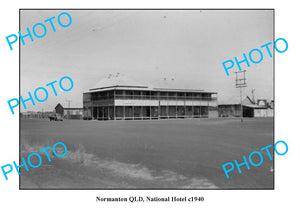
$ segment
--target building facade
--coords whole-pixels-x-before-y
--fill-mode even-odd
[[[257,103],[253,102],[248,96],[242,101],[243,107],[243,117],[273,117],[273,108],[269,107],[267,101],[268,100],[258,100]],[[234,101],[229,101],[225,103],[220,103],[218,106],[218,112],[220,117],[240,117],[241,115],[241,105],[239,101],[237,100]]]
[[[108,86],[104,85],[100,87],[93,88],[83,94],[83,115],[84,119],[111,120],[123,120],[156,119],[185,118],[201,118],[216,117],[218,116],[217,105],[217,92],[206,92],[202,90],[182,89],[158,88],[151,88],[147,86],[132,85],[128,85],[121,83]]]

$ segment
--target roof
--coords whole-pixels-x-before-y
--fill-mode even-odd
[[[233,96],[225,100],[223,100],[218,102],[219,105],[234,105],[241,104],[240,101],[240,97],[238,96]],[[243,102],[243,105],[254,105],[253,101],[247,96],[246,96],[242,102]]]
[[[251,105],[243,104],[243,106],[252,108],[257,109],[268,109],[265,107],[263,107],[259,105]]]
[[[249,96],[246,96],[242,102],[243,106],[252,108],[257,109],[265,109],[267,108],[260,105],[255,104],[250,98]],[[239,97],[235,96],[234,96],[230,98],[229,99],[224,101],[224,100],[219,102],[218,104],[219,106],[222,105],[240,105],[240,101]]]
[[[58,103],[55,108],[56,110],[58,106],[59,108],[59,106],[63,108],[63,106],[59,103]]]
[[[118,74],[116,75],[111,75],[111,74],[107,77],[102,79],[95,85],[91,88],[90,89],[90,90],[101,89],[112,87],[120,87],[118,86],[133,87],[146,88],[149,86],[145,85],[144,85],[123,75]]]
[[[83,108],[64,108],[64,110],[83,110]]]
[[[94,86],[84,93],[91,93],[100,91],[117,90],[129,90],[152,91],[157,91],[180,92],[193,92],[212,93],[216,94],[218,92],[208,92],[201,89],[197,89],[189,88],[184,87],[180,81],[178,81],[178,82],[173,79],[169,79],[165,78],[157,80],[151,85],[139,82],[136,81],[125,76],[120,74],[114,75],[109,74],[109,76],[101,80]]]
[[[118,90],[131,90],[148,91],[160,91],[177,92],[195,92],[208,93],[217,94],[217,92],[209,92],[201,90],[193,89],[178,89],[160,88],[151,88],[147,87],[143,88],[139,87],[134,87],[120,86],[116,86],[114,87],[110,87],[99,89],[94,89],[89,91],[83,92],[86,93],[91,93],[101,91]]]
[[[83,110],[83,108],[76,107],[72,108],[65,107],[60,103],[58,103],[55,108],[55,109],[60,106],[61,107],[65,110]]]

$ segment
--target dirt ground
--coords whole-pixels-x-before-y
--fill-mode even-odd
[[[235,160],[242,164],[244,156],[248,159],[250,153],[273,143],[273,118],[250,118],[241,123],[239,119],[217,118],[219,119],[191,119],[169,120],[111,121],[64,120],[63,122],[51,122],[47,119],[22,119],[20,127],[21,133],[21,157],[27,158],[30,153],[36,152],[48,146],[52,146],[57,142],[64,142],[69,150],[66,155],[60,158],[50,154],[52,161],[48,161],[46,155],[42,155],[42,165],[37,168],[29,168],[29,172],[22,168],[20,179],[20,189],[40,189],[56,188],[69,189],[169,189],[261,189],[273,189],[273,162],[268,157],[267,152],[262,152],[264,159],[262,164],[257,167],[250,165],[250,171],[245,166],[241,166],[242,174],[238,173],[237,169],[229,173],[229,180],[225,176],[222,165]],[[37,161],[32,158],[32,162]]]

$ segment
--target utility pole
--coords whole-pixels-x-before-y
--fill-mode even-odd
[[[70,102],[73,102],[70,100],[66,100],[68,103],[68,108],[70,109]],[[68,121],[69,120],[69,116],[70,110],[69,111],[68,109],[67,116]]]
[[[241,107],[240,105],[241,111],[240,115],[241,119],[241,122],[243,122],[243,97],[242,97],[243,95],[242,88],[247,87],[245,74],[246,70],[244,70],[235,72],[236,74],[236,88],[240,88],[240,101]]]

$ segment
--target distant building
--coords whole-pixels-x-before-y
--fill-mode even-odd
[[[63,107],[60,103],[55,107],[55,110],[54,110],[56,114],[58,114],[62,117],[66,119],[82,119],[83,113],[83,108],[67,108]]]
[[[55,113],[59,114],[62,118],[64,115],[64,107],[59,103],[55,108]]]
[[[54,113],[50,111],[45,112],[41,112],[37,111],[39,112],[31,111],[24,111],[26,112],[21,112],[20,114],[20,118],[35,119],[33,118],[42,119],[47,118]]]
[[[112,120],[139,119],[158,119],[181,118],[201,118],[216,117],[218,116],[217,107],[217,92],[207,92],[202,90],[192,89],[170,88],[170,86],[161,87],[160,85],[152,87],[138,83],[123,76],[117,76],[110,76],[102,80],[94,87],[83,93],[83,106],[84,110],[83,115],[85,119]]]
[[[261,99],[257,101],[257,104],[254,102],[247,96],[242,102],[243,108],[243,117],[273,117],[273,108],[270,107],[266,99]],[[233,100],[229,100],[225,101],[219,103],[218,108],[218,112],[220,117],[240,117],[241,115],[241,105],[239,101],[240,100],[234,99]],[[273,101],[271,103],[273,106]]]
[[[270,103],[265,99],[258,99],[257,101],[257,105],[261,108],[254,110],[254,117],[273,117],[274,115],[274,101],[271,101]]]

